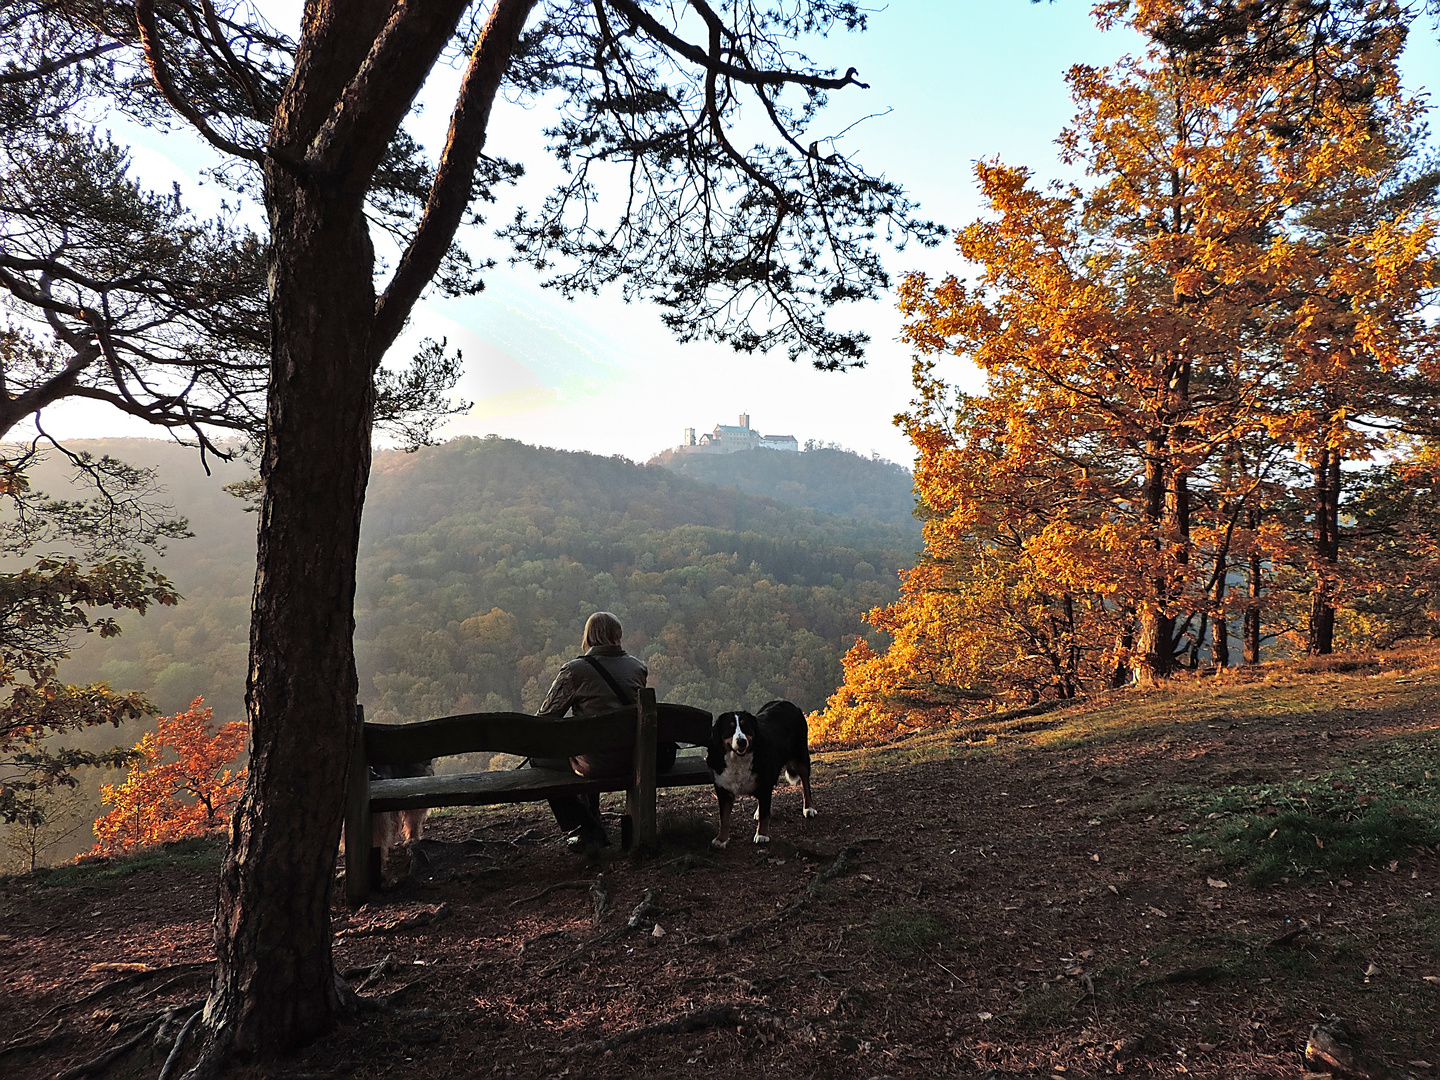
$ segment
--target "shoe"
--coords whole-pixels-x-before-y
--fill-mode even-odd
[[[567,849],[576,852],[582,852],[592,848],[598,848],[610,846],[610,841],[603,829],[581,828],[577,833],[566,838]]]

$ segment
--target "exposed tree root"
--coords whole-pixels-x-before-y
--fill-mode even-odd
[[[125,987],[148,980],[162,974],[181,971],[191,971],[212,966],[214,961],[203,961],[169,965],[133,973],[125,977],[103,985],[73,1001],[59,1003],[37,1018],[36,1025],[44,1021],[57,1012],[82,1006]]]
[[[27,1039],[22,1035],[0,1047],[0,1058],[14,1052],[20,1052],[43,1048],[56,1038],[64,1025],[63,1019],[56,1022],[53,1028],[44,1034]]]
[[[829,867],[815,875],[802,895],[782,910],[762,920],[745,924],[729,931],[685,940],[687,945],[722,947],[728,946],[734,939],[742,938],[797,914],[812,902],[821,886],[846,871],[852,859],[860,854],[860,845],[868,841],[861,840],[842,849]]]
[[[733,1005],[719,1005],[687,1013],[673,1019],[629,1030],[605,1039],[576,1044],[558,1051],[566,1055],[599,1052],[615,1049],[628,1043],[655,1035],[681,1034],[738,1024],[741,1019],[740,1009]]]
[[[677,865],[680,867],[678,873],[684,873],[697,868],[715,869],[719,864],[714,861],[688,853],[687,854],[648,866],[652,870],[658,870]]]
[[[582,957],[591,949],[619,938],[637,929],[647,929],[654,925],[654,916],[661,912],[658,903],[661,891],[647,888],[642,895],[641,901],[632,911],[625,924],[585,941],[571,954],[554,962],[539,972],[539,977],[546,977],[565,968]]]
[[[597,875],[590,888],[593,904],[593,921],[595,925],[599,925],[610,906],[611,898],[606,888],[603,873]]]
[[[74,1080],[99,1072],[118,1059],[155,1034],[164,1022],[157,1018],[129,1039],[110,1048],[93,1058],[63,1071],[56,1076],[55,1080]]]
[[[209,961],[204,966],[176,976],[155,987],[144,992],[135,1000],[142,1000],[160,995],[171,988],[181,983],[200,977],[208,977],[209,973],[207,969],[212,965]]]
[[[656,915],[660,914],[658,903],[660,895],[660,890],[654,889],[646,889],[642,895],[641,901],[633,910],[627,920],[626,926],[627,930],[644,929],[652,926]]]
[[[181,1028],[165,1061],[157,1080],[169,1080],[178,1064],[185,1044],[194,1026],[203,1013],[203,1008],[194,1010]]]

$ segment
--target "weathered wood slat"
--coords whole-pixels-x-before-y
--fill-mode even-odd
[[[632,784],[627,793],[627,814],[632,820],[635,839],[642,848],[652,847],[657,843],[656,814],[656,782],[658,714],[654,689],[644,688],[638,692],[639,713],[633,765]]]
[[[370,806],[373,812],[379,812],[424,807],[480,805],[535,801],[559,795],[601,793],[627,790],[633,781],[629,777],[587,778],[558,770],[524,768],[507,771],[370,781]],[[656,775],[656,788],[712,784],[712,776],[701,755],[678,758],[674,770]]]
[[[373,830],[368,788],[368,771],[363,753],[352,752],[347,779],[346,806],[344,826],[344,838],[346,850],[346,872],[345,883],[347,902],[356,907],[364,901],[370,887],[372,872],[372,843]],[[363,705],[357,705],[357,719],[360,725],[357,740],[362,739],[365,726]]]
[[[365,756],[370,765],[400,764],[459,754],[482,752],[501,753],[529,757],[569,757],[588,752],[633,746],[636,730],[636,707],[628,706],[606,714],[558,719],[515,713],[487,713],[465,714],[402,725],[365,724]],[[660,740],[702,745],[708,740],[711,718],[707,711],[663,702],[658,707]]]

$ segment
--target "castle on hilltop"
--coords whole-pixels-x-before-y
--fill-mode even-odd
[[[702,433],[697,437],[695,428],[685,428],[682,443],[675,449],[682,453],[730,453],[749,449],[764,448],[790,452],[800,452],[799,441],[792,435],[762,435],[750,426],[749,413],[740,413],[738,425],[717,424],[712,432]]]

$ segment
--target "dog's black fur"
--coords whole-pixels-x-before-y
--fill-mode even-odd
[[[737,797],[754,796],[759,802],[757,831],[753,843],[768,843],[773,790],[782,773],[790,783],[802,784],[804,817],[816,817],[810,787],[811,765],[808,747],[808,727],[802,710],[786,700],[768,701],[755,715],[742,711],[721,713],[713,723],[706,761],[712,772],[720,811],[719,832],[711,846],[724,849],[729,843],[731,814]]]

